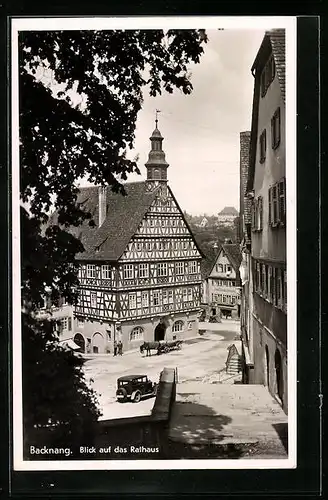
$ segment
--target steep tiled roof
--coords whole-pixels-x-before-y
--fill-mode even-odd
[[[218,249],[210,249],[205,252],[204,257],[201,262],[201,274],[202,280],[203,280],[207,279],[211,272],[218,256],[219,254]]]
[[[235,244],[223,244],[222,247],[225,253],[231,264],[236,272],[239,272],[240,262],[241,264],[241,254],[239,245]]]
[[[271,42],[272,52],[274,57],[276,68],[278,78],[280,85],[283,101],[285,102],[285,75],[286,71],[285,58],[285,29],[276,29],[270,31],[266,33],[269,37]]]
[[[246,191],[251,191],[253,188],[256,152],[258,136],[258,118],[260,95],[260,79],[261,73],[271,53],[272,53],[275,61],[276,71],[280,86],[283,102],[285,102],[285,29],[275,29],[266,32],[261,45],[251,69],[255,79],[253,98],[252,115],[252,124],[250,148],[250,159],[249,172]]]
[[[82,241],[85,251],[76,255],[77,260],[104,261],[117,261],[122,255],[131,239],[136,232],[143,218],[157,195],[159,188],[149,191],[145,181],[124,184],[126,195],[113,192],[110,187],[106,187],[106,216],[102,225],[98,227],[99,215],[99,187],[96,186],[81,188],[76,202],[86,211],[92,214],[95,225],[94,227],[90,226],[88,220],[78,227],[72,227],[68,230]],[[203,257],[203,253],[196,241],[188,224],[181,211],[185,223],[200,253]],[[57,224],[57,217],[55,212],[50,218],[49,224]],[[180,208],[170,188],[168,188],[177,206]]]
[[[238,216],[238,212],[235,207],[224,207],[224,209],[220,211],[218,215],[231,215]]]
[[[124,251],[128,243],[136,231],[141,221],[154,199],[158,190],[156,189],[151,192],[147,191],[146,182],[134,182],[125,185],[126,197],[119,193],[114,193],[109,186],[106,189],[107,215],[101,227],[98,227],[99,213],[99,188],[96,186],[81,188],[78,196],[77,203],[83,206],[86,211],[90,211],[97,226],[93,227],[89,226],[87,221],[77,228],[71,228],[70,231],[82,240],[85,251],[76,255],[77,260],[103,260],[114,261],[118,260]],[[56,216],[53,215],[51,222],[56,223]]]

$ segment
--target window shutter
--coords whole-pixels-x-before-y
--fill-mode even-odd
[[[270,226],[272,223],[272,188],[269,188],[268,195],[268,220]]]
[[[280,116],[280,106],[277,110],[276,123],[276,145],[277,147],[280,143],[280,122],[281,124]]]
[[[278,183],[279,206],[279,221],[284,224],[286,219],[285,197],[285,179]]]
[[[271,119],[271,145],[272,149],[274,149],[275,139],[275,118],[273,114],[273,117]]]
[[[259,202],[259,229],[262,230],[263,226],[263,197],[260,197]]]
[[[72,329],[72,319],[70,316],[68,319],[68,330],[71,331]]]
[[[272,301],[272,266],[268,266],[268,298],[271,303]]]

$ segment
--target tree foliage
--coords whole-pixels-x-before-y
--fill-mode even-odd
[[[192,85],[189,79],[188,64],[199,63],[206,37],[204,30],[157,30],[77,31],[19,32],[20,108],[20,175],[21,199],[25,207],[21,210],[22,297],[24,312],[23,318],[24,396],[25,411],[33,417],[29,425],[43,424],[49,418],[58,423],[70,421],[71,427],[78,426],[79,419],[95,419],[97,415],[93,392],[88,389],[83,379],[79,360],[60,349],[54,337],[44,337],[41,331],[53,331],[52,322],[39,324],[33,320],[33,315],[45,294],[57,305],[60,296],[65,296],[69,303],[75,303],[78,285],[75,255],[83,249],[80,241],[67,231],[70,226],[78,226],[86,220],[93,224],[92,215],[76,204],[78,190],[76,181],[82,177],[93,183],[110,185],[114,191],[125,194],[121,180],[125,180],[130,172],[138,172],[137,163],[128,158],[128,151],[133,147],[137,116],[143,102],[143,88],[153,96],[179,88],[184,94],[191,94]],[[52,206],[56,211],[56,220],[49,226],[49,211]],[[46,400],[50,411],[41,409]],[[71,411],[75,403],[76,413]],[[62,416],[62,407],[67,409]]]

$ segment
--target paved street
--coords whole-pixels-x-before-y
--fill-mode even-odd
[[[105,420],[110,419],[144,415],[150,414],[154,403],[154,397],[142,401],[137,404],[129,403],[122,404],[117,402],[115,395],[117,378],[124,375],[135,374],[145,374],[153,381],[158,381],[160,373],[164,367],[178,369],[178,382],[197,382],[208,381],[211,376],[216,376],[217,372],[225,367],[225,363],[227,356],[227,349],[239,332],[239,322],[231,320],[224,320],[219,324],[207,324],[212,330],[205,331],[204,335],[185,341],[180,351],[173,351],[167,354],[158,355],[154,354],[149,358],[137,351],[125,353],[122,357],[104,356],[97,356],[87,360],[85,364],[85,373],[87,380],[94,379],[92,386],[98,393],[100,406],[103,414],[101,419]]]

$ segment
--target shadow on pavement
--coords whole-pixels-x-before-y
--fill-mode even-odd
[[[224,427],[232,421],[231,417],[224,415],[216,414],[213,409],[205,405],[187,401],[185,402],[176,402],[173,411],[172,419],[170,423],[170,428],[166,458],[177,459],[207,458],[220,459],[237,459],[243,456],[245,449],[245,443],[221,443],[230,435],[224,434]],[[183,396],[187,398],[195,395],[186,393]]]
[[[273,427],[277,433],[283,446],[284,446],[286,452],[288,455],[288,424],[286,423],[279,423],[275,424],[272,424]]]

